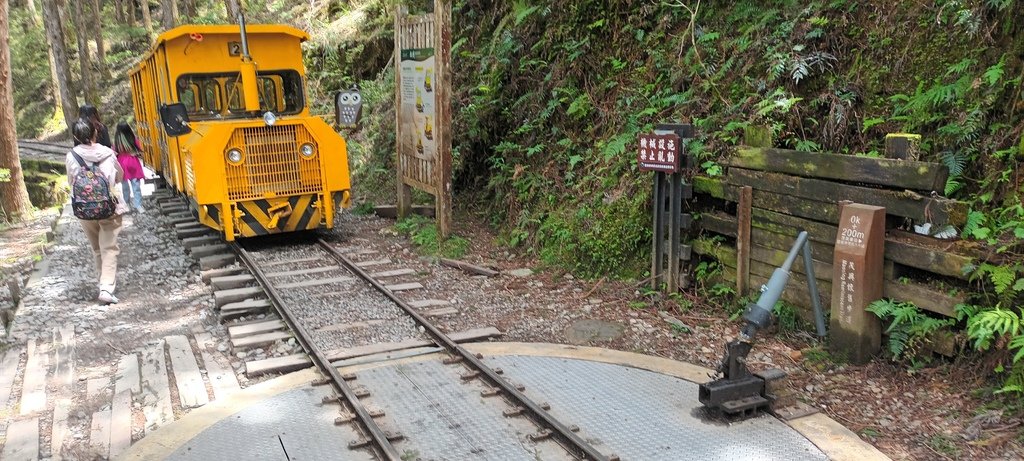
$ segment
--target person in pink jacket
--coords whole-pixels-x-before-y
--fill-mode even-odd
[[[141,148],[133,131],[126,122],[121,122],[117,125],[112,147],[117,154],[117,160],[124,173],[124,180],[121,184],[124,197],[126,201],[131,197],[135,210],[140,213],[145,212],[142,203],[141,184],[144,179],[144,173],[139,157],[141,153]]]
[[[119,250],[117,239],[122,227],[122,219],[121,215],[129,211],[118,185],[122,178],[123,173],[114,151],[107,147],[97,143],[97,128],[86,120],[79,119],[72,127],[72,133],[78,143],[66,157],[66,164],[70,187],[74,188],[74,181],[79,172],[83,168],[75,154],[93,171],[103,176],[109,185],[109,192],[115,204],[114,214],[108,218],[95,220],[78,219],[91,245],[99,278],[99,293],[97,300],[104,304],[118,303],[118,299],[114,295],[116,283],[117,261]]]

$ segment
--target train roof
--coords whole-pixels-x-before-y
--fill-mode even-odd
[[[240,30],[238,24],[206,25],[193,24],[189,25],[182,25],[166,31],[157,36],[147,51],[136,64],[132,66],[128,74],[133,74],[139,70],[147,58],[159,47],[165,43],[181,37],[193,34],[208,35],[240,35]],[[246,34],[283,34],[293,36],[303,42],[309,40],[309,36],[306,32],[288,25],[274,24],[246,24]]]
[[[232,35],[239,35],[240,30],[238,24],[227,24],[223,25],[182,25],[169,30],[159,35],[155,40],[152,46],[154,48],[165,42],[184,36],[188,36],[195,33],[205,35],[215,35],[219,34]],[[290,35],[304,41],[309,40],[309,35],[303,31],[287,25],[281,25],[249,24],[245,26],[247,34],[270,34],[274,33]]]

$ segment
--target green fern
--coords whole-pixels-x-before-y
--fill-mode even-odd
[[[962,237],[976,237],[980,232],[987,220],[986,215],[982,212],[973,210],[968,213],[962,233]]]
[[[967,328],[968,338],[974,341],[974,348],[980,351],[988,350],[996,339],[1004,335],[1017,336],[1021,328],[1021,319],[1016,311],[1003,309],[997,304],[993,309],[981,312],[968,319]]]
[[[915,304],[908,302],[897,302],[890,300],[884,299],[873,302],[866,310],[873,313],[881,319],[890,323],[885,331],[888,336],[888,352],[893,360],[909,359],[914,360],[920,351],[921,346],[927,343],[932,333],[941,329],[951,326],[956,322],[952,319],[939,319],[927,316]]]

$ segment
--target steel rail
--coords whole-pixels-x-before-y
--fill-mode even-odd
[[[460,357],[485,376],[492,386],[499,388],[517,404],[521,405],[535,423],[552,431],[552,436],[559,441],[560,445],[578,459],[587,460],[610,460],[608,458],[565,426],[503,378],[474,355],[448,337],[414,309],[362,269],[321,238],[318,243],[351,271],[369,283],[399,306],[430,334],[438,345],[446,349],[449,353]]]
[[[296,335],[296,339],[322,372],[330,377],[331,384],[338,393],[343,396],[375,443],[389,461],[400,461],[404,459],[388,438],[386,433],[376,423],[370,414],[359,401],[357,396],[323,352],[312,344],[311,336],[301,322],[297,321],[286,307],[277,291],[263,272],[244,249],[236,242],[230,242],[229,246],[236,252],[243,263],[250,271],[264,290],[275,309]]]

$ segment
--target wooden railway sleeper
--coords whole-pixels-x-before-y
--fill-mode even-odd
[[[501,390],[497,388],[492,388],[490,387],[480,392],[481,397],[492,397],[497,396],[501,394]]]
[[[549,429],[543,429],[533,434],[529,434],[527,437],[532,441],[544,440],[549,438],[553,435],[553,431]]]
[[[348,445],[350,449],[357,449],[364,448],[372,444],[372,441],[366,438],[362,438],[351,442]],[[404,440],[404,435],[400,433],[396,432],[389,431],[385,431],[385,435],[388,441],[394,442],[392,441]]]
[[[460,374],[460,379],[463,381],[469,381],[475,379],[481,375],[478,371],[469,371],[469,372],[462,374]]]
[[[343,425],[348,424],[356,420],[357,416],[350,412],[346,412],[335,418],[335,425]],[[371,418],[379,418],[384,417],[386,413],[382,410],[377,409],[373,410],[369,410],[368,412]]]
[[[503,411],[503,416],[508,417],[513,417],[522,415],[525,410],[522,406],[514,406]]]

